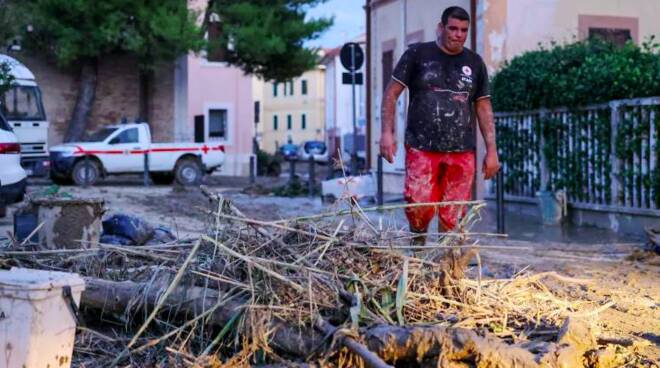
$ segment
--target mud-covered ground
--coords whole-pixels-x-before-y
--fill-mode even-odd
[[[482,272],[485,277],[509,277],[526,268],[534,272],[553,271],[565,276],[593,279],[592,283],[585,286],[562,284],[554,285],[553,290],[559,298],[569,300],[576,295],[597,300],[612,300],[614,305],[598,314],[601,338],[630,339],[635,343],[639,353],[650,361],[660,361],[660,257],[651,255],[639,257],[629,257],[641,248],[641,242],[627,242],[595,237],[590,243],[494,239],[485,241],[481,244],[516,247],[481,250]],[[168,186],[143,187],[132,184],[113,183],[90,188],[64,187],[60,189],[76,197],[100,197],[104,199],[109,213],[119,212],[141,216],[152,224],[169,226],[180,238],[194,237],[210,228],[208,217],[208,199],[196,188],[179,188]],[[333,209],[318,198],[301,197],[287,198],[261,194],[253,195],[244,193],[237,183],[228,182],[211,187],[229,199],[248,216],[256,219],[269,220],[288,218],[324,212]],[[405,227],[405,221],[401,211],[383,215],[371,215],[376,222],[380,216],[387,225]],[[6,236],[12,229],[11,206],[9,216],[0,220],[0,236]],[[42,191],[48,187],[41,183],[29,187],[30,192]]]

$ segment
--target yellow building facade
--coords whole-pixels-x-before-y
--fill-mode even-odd
[[[318,65],[315,69],[306,72],[301,76],[285,83],[275,83],[271,82],[263,83],[262,96],[262,115],[259,122],[258,130],[260,149],[270,153],[275,153],[280,146],[289,142],[298,145],[306,141],[313,140],[324,141],[325,109],[324,76],[325,67]]]

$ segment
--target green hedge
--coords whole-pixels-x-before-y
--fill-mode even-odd
[[[660,95],[660,46],[652,37],[640,47],[632,43],[628,43],[623,47],[618,47],[597,39],[563,45],[552,44],[550,48],[542,47],[538,50],[527,52],[512,59],[493,77],[491,84],[493,104],[495,111],[520,111],[540,108],[567,107],[576,107],[588,104],[606,102],[610,100],[654,96]]]

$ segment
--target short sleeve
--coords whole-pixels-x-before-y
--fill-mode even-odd
[[[489,84],[488,72],[485,64],[483,60],[479,59],[479,64],[477,76],[477,82],[475,90],[475,93],[473,98],[475,101],[482,98],[490,97]]]
[[[415,47],[409,47],[404,53],[401,57],[396,66],[392,74],[392,79],[393,79],[402,84],[407,88],[411,85],[411,81],[415,62]]]

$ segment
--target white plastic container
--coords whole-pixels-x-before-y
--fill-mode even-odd
[[[329,201],[333,201],[340,198],[347,197],[352,197],[358,200],[369,197],[375,197],[376,191],[374,178],[370,175],[362,175],[360,176],[354,176],[344,177],[327,180],[322,182],[322,196]]]
[[[78,307],[81,294],[84,289],[84,281],[78,274],[36,270],[21,268],[13,268],[8,271],[0,271],[0,368],[66,368],[70,366],[76,327],[76,321],[69,299],[63,295],[63,289],[68,285],[71,290],[71,296]]]

